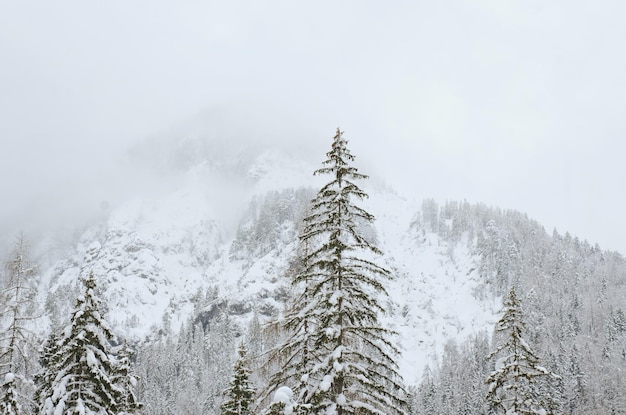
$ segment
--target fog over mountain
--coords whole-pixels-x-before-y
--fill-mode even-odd
[[[398,2],[392,6],[358,1],[289,5],[274,0],[262,5],[247,0],[218,4],[192,0],[182,5],[164,2],[110,2],[98,5],[71,0],[57,4],[9,2],[0,5],[0,52],[4,58],[0,100],[0,187],[9,195],[0,208],[0,228],[12,233],[12,224],[51,223],[62,215],[85,218],[104,200],[116,198],[131,176],[119,162],[120,154],[136,142],[177,128],[195,115],[212,119],[210,113],[228,113],[220,128],[241,132],[241,139],[272,145],[274,138],[303,145],[317,143],[311,153],[318,155],[337,125],[347,130],[355,152],[372,175],[436,200],[467,200],[524,211],[550,228],[567,229],[606,248],[624,252],[624,198],[618,190],[626,174],[621,159],[625,124],[620,109],[625,96],[623,77],[626,61],[618,51],[625,31],[620,19],[625,5],[607,0],[599,3],[569,2],[490,1],[435,3]]]
[[[485,358],[500,338],[494,332],[504,297],[515,287],[526,319],[525,337],[546,369],[561,376],[539,387],[557,414],[625,413],[626,316],[625,311],[626,194],[622,190],[626,176],[623,103],[626,98],[626,56],[623,52],[625,2],[455,0],[448,2],[319,1],[308,4],[282,1],[180,2],[111,0],[105,3],[64,0],[60,2],[2,2],[0,10],[0,261],[7,262],[21,233],[29,246],[37,311],[43,316],[28,328],[43,336],[65,333],[84,275],[93,272],[103,311],[118,340],[127,339],[137,352],[132,366],[141,379],[136,388],[148,415],[219,412],[238,343],[247,343],[254,383],[265,385],[270,377],[261,361],[283,334],[270,331],[290,302],[290,280],[301,266],[303,248],[298,239],[312,196],[326,181],[312,174],[324,159],[337,126],[343,130],[361,172],[371,177],[362,184],[369,197],[363,204],[377,220],[359,230],[382,250],[382,263],[393,274],[380,318],[385,327],[399,332],[393,340],[402,353],[397,363],[408,390],[409,414],[486,413],[484,380],[496,366]],[[0,270],[1,282],[12,282],[10,268]]]

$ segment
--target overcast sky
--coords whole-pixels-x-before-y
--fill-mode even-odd
[[[320,160],[338,124],[345,130],[358,159],[395,182],[421,197],[482,202],[527,213],[551,231],[554,226],[604,247],[626,253],[625,132],[626,56],[624,52],[626,3],[622,1],[453,0],[449,1],[207,1],[0,1],[0,183],[3,195],[0,222],[12,221],[19,212],[30,211],[38,193],[77,194],[76,177],[85,177],[110,163],[114,154],[129,143],[164,131],[207,109],[244,106],[271,125],[287,119],[308,133],[320,133]],[[297,127],[291,136],[298,141]]]

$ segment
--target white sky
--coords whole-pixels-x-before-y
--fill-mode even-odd
[[[626,55],[624,51],[626,3],[619,1],[452,0],[448,1],[266,1],[152,0],[91,2],[81,1],[0,1],[0,188],[3,192],[0,225],[41,208],[39,194],[58,194],[63,200],[74,200],[88,185],[78,179],[104,173],[114,153],[134,141],[163,131],[208,108],[252,108],[270,125],[289,118],[307,132],[320,131],[320,161],[338,124],[345,130],[365,174],[404,178],[399,186],[411,188],[416,196],[479,202],[524,211],[551,231],[553,227],[626,254],[625,148]]]

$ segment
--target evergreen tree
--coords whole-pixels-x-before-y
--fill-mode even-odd
[[[227,388],[235,361],[233,352],[236,348],[235,337],[237,328],[219,308],[210,308],[203,311],[195,310],[179,332],[156,339],[149,339],[138,349],[136,368],[139,380],[137,385],[138,397],[145,405],[145,413],[155,415],[202,414],[218,414],[223,400],[223,391]]]
[[[145,402],[145,413],[153,415],[172,415],[176,413],[177,402],[175,389],[178,385],[179,366],[176,354],[177,349],[172,336],[154,342],[143,345],[138,354],[137,363],[137,368],[140,380],[137,391],[142,401]]]
[[[85,288],[83,294],[78,296],[70,322],[60,339],[52,349],[56,349],[52,355],[45,359],[46,366],[42,380],[54,372],[55,376],[49,387],[43,386],[40,390],[49,392],[40,406],[42,413],[48,415],[63,415],[78,414],[85,415],[96,414],[100,415],[132,412],[136,407],[124,405],[128,395],[120,383],[123,370],[112,350],[113,334],[100,313],[100,302],[95,293],[95,278],[90,273],[89,277],[80,279]]]
[[[43,414],[50,412],[51,401],[46,401],[47,397],[52,396],[52,385],[56,375],[54,359],[59,349],[59,343],[60,337],[55,330],[52,330],[42,347],[39,357],[39,361],[41,368],[34,378],[34,382],[36,387],[35,396],[35,402],[40,405],[39,412]]]
[[[11,373],[7,373],[4,378],[4,382],[2,386],[2,391],[3,395],[0,401],[0,414],[5,415],[18,415],[23,413],[22,406],[20,402],[21,399],[17,396],[17,391],[18,387],[15,383],[15,376]]]
[[[246,347],[242,341],[238,349],[238,359],[235,364],[233,375],[228,387],[224,393],[227,399],[221,404],[221,415],[250,415],[254,399],[255,391],[249,380],[250,374],[250,370],[248,367]]]
[[[382,254],[364,235],[367,226],[373,222],[373,216],[354,203],[367,197],[366,193],[355,184],[355,180],[366,179],[351,163],[354,159],[341,132],[338,128],[324,165],[314,175],[330,175],[332,180],[321,188],[312,202],[310,214],[304,220],[304,228],[300,238],[309,252],[303,260],[304,268],[294,279],[295,291],[301,293],[289,315],[285,319],[285,325],[291,334],[279,349],[286,363],[271,381],[271,387],[300,385],[301,391],[294,397],[299,412],[314,414],[405,414],[404,391],[395,360],[399,352],[392,342],[394,332],[382,327],[378,320],[378,314],[386,311],[382,305],[387,294],[382,282],[391,278],[390,272],[375,262],[375,256]]]
[[[116,353],[117,361],[116,370],[112,377],[116,385],[122,389],[122,399],[120,403],[120,410],[119,415],[136,413],[142,406],[138,401],[135,392],[137,381],[132,369],[131,363],[131,359],[134,353],[125,340]]]
[[[491,373],[487,380],[488,388],[486,399],[491,409],[498,414],[514,415],[539,414],[543,415],[547,414],[549,409],[554,406],[553,397],[541,395],[541,381],[548,376],[557,377],[538,364],[540,360],[522,336],[525,325],[522,314],[521,304],[512,287],[506,300],[505,299],[503,314],[496,326],[496,334],[502,334],[503,343],[498,346],[489,356],[489,358],[496,357],[495,371]]]
[[[422,379],[418,389],[418,396],[417,403],[420,409],[417,413],[425,415],[435,415],[441,412],[437,405],[436,398],[437,392],[431,373],[429,366],[427,365],[422,375]]]
[[[36,267],[28,258],[28,245],[23,235],[19,234],[11,259],[6,263],[7,277],[5,286],[1,293],[3,308],[0,313],[2,325],[0,336],[0,377],[2,381],[0,401],[0,414],[16,414],[29,413],[33,405],[32,396],[32,378],[35,370],[32,360],[37,351],[36,342],[36,336],[28,329],[27,324],[36,318],[35,313],[36,306],[35,301],[36,291],[34,287],[33,278],[36,273]]]

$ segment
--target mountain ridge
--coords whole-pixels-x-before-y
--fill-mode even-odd
[[[287,296],[292,262],[297,253],[300,222],[318,185],[313,165],[277,148],[253,150],[245,158],[215,165],[201,157],[178,171],[176,180],[168,182],[164,192],[141,192],[123,203],[109,207],[100,220],[86,228],[62,257],[44,270],[40,294],[53,329],[62,325],[75,295],[78,276],[91,272],[96,276],[110,322],[120,335],[140,342],[164,332],[173,335],[186,324],[204,293],[210,292],[243,332],[255,315],[266,321],[277,318]],[[432,199],[417,200],[399,193],[381,179],[373,177],[362,186],[370,196],[363,204],[376,218],[374,229],[366,230],[383,252],[382,262],[397,277],[386,287],[391,296],[388,314],[380,317],[386,326],[399,332],[400,370],[408,385],[418,385],[425,367],[436,365],[450,341],[461,343],[475,334],[490,331],[497,318],[503,292],[509,284],[520,286],[534,312],[529,315],[534,339],[547,350],[554,349],[554,340],[562,330],[545,317],[559,291],[571,294],[580,288],[568,289],[569,276],[560,274],[582,263],[581,286],[585,283],[591,293],[602,288],[593,279],[606,273],[602,261],[614,261],[618,270],[624,263],[619,254],[606,253],[568,234],[548,235],[542,226],[521,213],[453,200],[440,205]],[[565,287],[550,287],[550,281],[556,274]],[[157,181],[167,174],[154,165],[154,176]],[[607,276],[608,284],[618,284],[615,276]],[[592,306],[583,300],[583,308]]]
[[[315,191],[312,185],[315,181],[309,172],[299,172],[300,166],[296,159],[285,164],[279,150],[263,150],[246,166],[236,163],[240,167],[230,199],[223,198],[230,188],[220,181],[226,174],[205,160],[199,161],[182,176],[178,188],[158,197],[139,197],[113,208],[104,221],[87,229],[69,257],[60,261],[44,275],[46,291],[65,299],[65,306],[49,306],[55,322],[61,321],[71,300],[72,287],[79,275],[90,272],[97,276],[112,325],[127,337],[140,341],[167,325],[176,332],[194,309],[193,301],[199,293],[219,286],[220,297],[226,299],[243,327],[255,311],[265,319],[277,317],[288,289],[290,264],[297,252],[297,238],[301,220]],[[400,332],[401,347],[405,350],[403,375],[412,383],[416,383],[424,366],[436,358],[449,338],[462,339],[493,323],[498,304],[497,297],[477,298],[474,293],[480,291],[479,258],[472,251],[474,242],[467,235],[462,243],[450,243],[434,232],[420,232],[417,225],[425,214],[418,203],[405,198],[383,183],[375,181],[365,206],[377,217],[372,235],[385,253],[382,261],[398,276],[387,288],[391,294],[390,315],[384,317],[386,324]],[[464,305],[462,313],[455,310],[459,303]],[[295,185],[306,180],[305,187]]]

